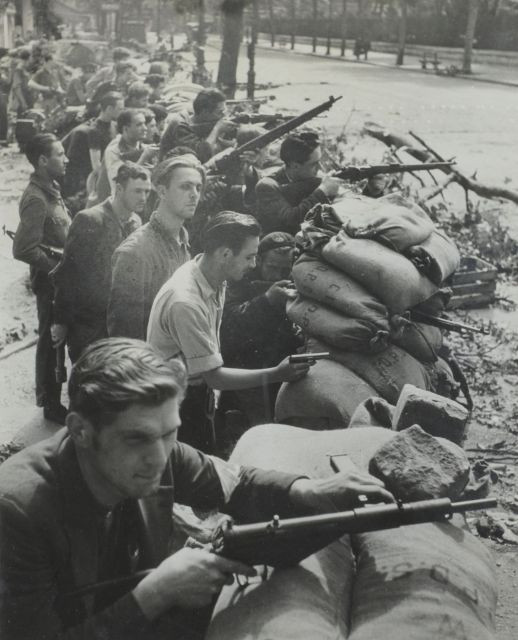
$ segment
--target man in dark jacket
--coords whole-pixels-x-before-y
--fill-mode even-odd
[[[149,221],[118,247],[114,254],[112,265],[112,278],[110,298],[108,309],[108,331],[110,336],[122,336],[142,339],[146,337],[148,319],[155,296],[166,281],[179,267],[190,259],[189,236],[183,224],[193,218],[205,178],[204,169],[194,156],[189,154],[174,157],[159,164],[153,173],[153,182],[158,193],[159,204]]]
[[[52,344],[51,336],[53,289],[48,273],[58,264],[59,256],[64,245],[70,223],[70,219],[61,195],[57,180],[64,176],[67,160],[62,145],[52,133],[36,134],[27,144],[25,153],[34,170],[29,183],[22,196],[19,207],[20,221],[13,243],[13,255],[17,259],[30,264],[31,284],[36,297],[38,317],[38,343],[36,353],[36,404],[43,407],[45,418],[64,423],[65,409],[61,403],[61,384],[56,381],[55,371],[56,365],[56,352]]]
[[[339,188],[343,181],[330,175],[319,177],[321,152],[318,134],[308,131],[287,135],[280,147],[280,156],[285,166],[272,175],[261,179],[256,185],[257,209],[257,217],[265,234],[274,231],[283,231],[293,234],[298,232],[307,212],[318,203],[330,203],[337,194]]]
[[[176,147],[181,146],[189,147],[197,156],[201,162],[205,162],[215,154],[224,148],[233,145],[233,140],[226,140],[225,135],[232,126],[225,120],[226,110],[225,97],[218,89],[203,89],[196,97],[193,102],[193,115],[186,112],[179,113],[172,118],[162,138],[160,148],[160,159],[165,159],[169,151]]]
[[[383,500],[393,499],[380,481],[364,473],[340,473],[321,480],[230,464],[178,442],[179,408],[185,388],[185,371],[181,362],[165,362],[150,346],[138,340],[109,339],[90,345],[73,368],[69,384],[70,411],[67,417],[67,429],[13,456],[0,467],[0,561],[2,585],[0,592],[0,637],[4,640],[73,640],[101,638],[117,640],[201,639],[200,608],[208,606],[232,574],[254,575],[254,569],[201,548],[174,548],[172,510],[175,501],[205,510],[218,507],[243,522],[263,521],[278,513],[280,517],[356,506],[359,493]],[[83,595],[73,592],[93,583],[129,577],[145,568],[151,571],[135,587],[136,580],[119,581],[118,586]]]
[[[55,288],[54,307],[54,323],[50,329],[55,346],[61,345],[66,339],[71,360],[75,362],[85,347],[93,341],[108,336],[106,318],[111,282],[111,261],[113,253],[122,241],[140,226],[141,222],[138,214],[144,207],[151,186],[147,169],[133,163],[125,163],[120,166],[115,179],[116,186],[115,194],[100,204],[80,212],[74,217],[65,245],[63,257],[53,274]]]
[[[292,268],[295,245],[295,237],[283,232],[274,232],[264,237],[259,244],[256,268],[239,281],[229,284],[220,333],[222,354],[226,366],[248,369],[259,369],[273,366],[289,355],[295,353],[302,343],[302,338],[286,315],[286,303],[294,293],[289,280]],[[221,404],[222,409],[237,408],[246,415],[250,426],[272,422],[276,396],[280,385],[276,383],[254,388],[224,393]]]

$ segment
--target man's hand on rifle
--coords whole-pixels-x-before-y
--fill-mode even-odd
[[[295,506],[302,510],[325,513],[348,510],[359,506],[360,500],[359,496],[366,496],[369,502],[395,502],[394,496],[384,488],[384,483],[368,473],[356,469],[340,472],[325,478],[315,479],[300,479],[294,482],[290,490],[290,499]]]
[[[140,582],[138,586],[133,590],[133,594],[144,614],[149,620],[153,620],[169,609],[174,606],[189,609],[193,609],[209,605],[225,584],[232,584],[234,573],[251,577],[256,575],[255,569],[240,562],[227,559],[203,549],[184,548],[170,556]]]
[[[63,345],[66,339],[68,331],[67,326],[62,324],[52,324],[50,330],[51,334],[51,338],[53,343],[54,348],[58,348]]]

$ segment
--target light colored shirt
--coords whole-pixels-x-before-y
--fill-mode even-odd
[[[221,355],[219,334],[225,297],[225,284],[215,290],[206,279],[199,267],[201,254],[180,267],[158,292],[153,304],[148,325],[147,340],[150,344],[160,351],[164,358],[169,359],[173,357],[182,356],[185,361],[189,378],[189,384],[197,384],[202,381],[201,374],[223,366],[223,360]]]

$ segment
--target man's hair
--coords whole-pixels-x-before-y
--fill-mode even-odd
[[[288,135],[281,144],[280,151],[281,160],[286,164],[293,162],[301,163],[305,163],[311,154],[320,144],[318,134],[310,131]]]
[[[201,234],[201,242],[202,248],[205,253],[211,254],[221,247],[226,247],[231,249],[234,254],[239,253],[247,239],[251,237],[259,237],[261,234],[261,227],[257,221],[253,216],[229,211],[224,211],[219,213],[208,221],[204,227]]]
[[[122,94],[114,91],[109,91],[101,97],[99,102],[101,111],[103,111],[109,107],[115,107],[118,102],[124,99]]]
[[[137,80],[130,84],[128,88],[127,94],[128,98],[135,98],[148,97],[150,92],[149,87],[143,82]]]
[[[126,60],[131,57],[131,52],[127,49],[123,47],[114,47],[112,55],[114,63],[115,62],[120,62],[118,61]]]
[[[130,179],[135,179],[149,180],[150,176],[148,169],[141,165],[127,161],[120,166],[114,179],[115,183],[125,187]]]
[[[116,124],[117,132],[121,134],[123,133],[124,128],[131,125],[136,115],[142,114],[142,110],[129,108],[126,108],[121,111],[117,118]]]
[[[166,108],[161,105],[155,104],[150,104],[147,108],[154,113],[155,119],[157,123],[165,120],[168,116],[168,112]]]
[[[159,61],[155,61],[150,64],[148,72],[148,77],[151,75],[161,75],[165,77],[164,72],[167,68],[167,65],[164,63]]]
[[[155,187],[162,185],[168,188],[171,182],[174,172],[178,169],[183,168],[194,169],[198,171],[202,179],[204,185],[206,176],[205,171],[203,166],[193,153],[185,153],[187,154],[170,157],[160,162],[154,170],[152,174],[152,182]]]
[[[122,75],[125,72],[129,70],[136,71],[136,68],[134,64],[128,61],[125,61],[121,62],[117,62],[115,65],[115,72],[116,76]]]
[[[107,338],[93,343],[86,348],[72,370],[68,387],[70,406],[70,411],[76,411],[86,418],[97,428],[111,424],[119,413],[133,405],[157,406],[169,399],[182,398],[186,387],[186,373],[184,365],[179,361],[174,359],[166,362],[150,345],[140,340],[125,338]]]
[[[32,167],[37,168],[39,159],[41,155],[48,157],[51,155],[52,145],[57,142],[59,142],[58,138],[52,133],[38,133],[26,143],[25,154]]]
[[[199,114],[200,112],[214,109],[217,105],[226,100],[225,95],[220,91],[216,89],[203,89],[198,93],[193,102],[193,109],[195,114]]]
[[[162,83],[165,82],[166,78],[165,75],[157,73],[151,73],[145,78],[144,82],[152,88],[155,89]]]
[[[17,57],[23,60],[29,60],[31,57],[31,51],[27,48],[23,48],[19,49],[17,53]]]

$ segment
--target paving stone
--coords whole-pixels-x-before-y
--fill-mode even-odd
[[[392,423],[394,430],[400,431],[418,423],[423,430],[431,435],[445,438],[457,444],[461,444],[465,438],[467,422],[469,417],[468,410],[456,401],[422,389],[406,383],[401,392],[395,410]]]
[[[429,435],[418,425],[413,425],[398,434],[378,449],[370,460],[369,467],[370,473],[384,481],[387,488],[400,500],[409,501],[446,497],[457,499],[462,493],[469,479],[470,465],[465,453],[461,448],[447,440]]]

